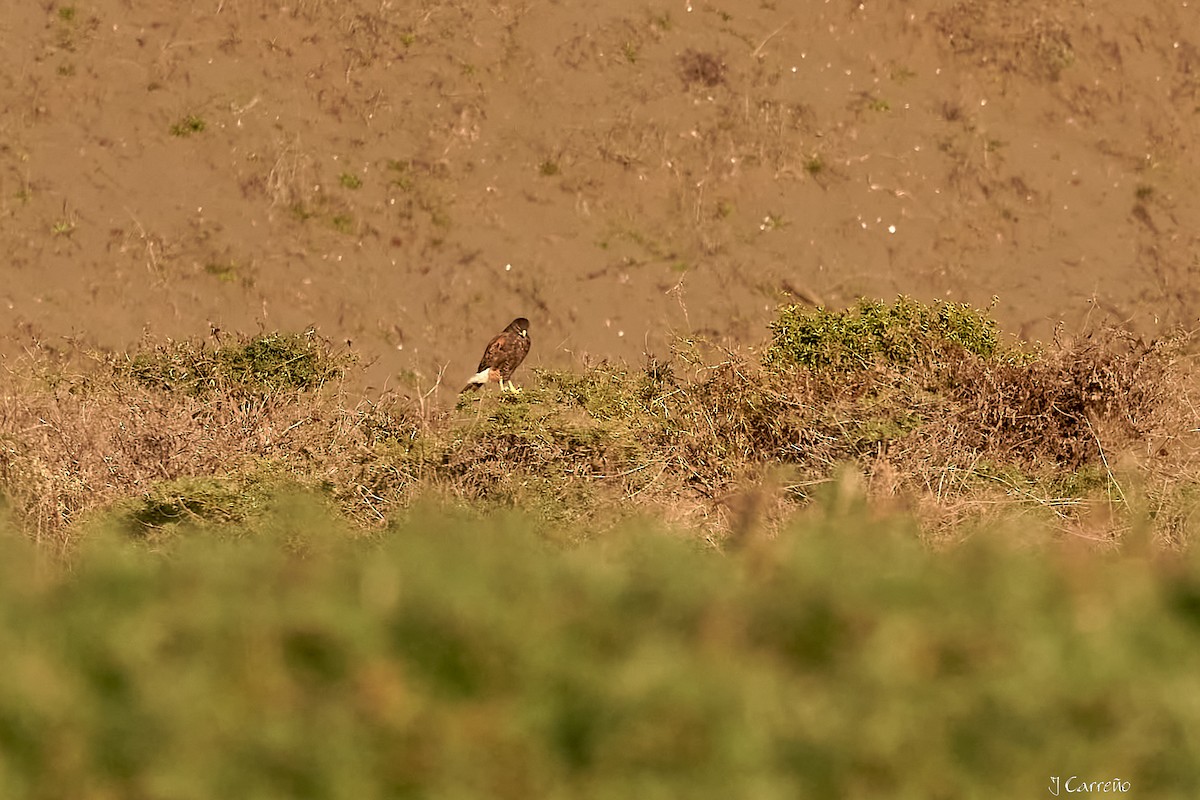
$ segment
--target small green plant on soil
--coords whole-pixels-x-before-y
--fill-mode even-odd
[[[233,262],[210,262],[205,265],[204,269],[207,274],[211,275],[224,282],[233,282],[237,280],[239,270],[237,264]]]
[[[547,159],[539,164],[539,173],[543,176],[550,177],[558,175],[560,171],[559,165],[553,160]]]
[[[391,176],[389,183],[404,191],[411,191],[415,186],[416,180],[412,170],[411,162],[405,160],[391,159],[387,163],[387,168]]]
[[[204,131],[206,127],[206,123],[203,118],[195,114],[189,114],[171,126],[170,132],[173,136],[180,137],[187,137]]]
[[[1065,70],[1076,62],[1076,56],[1069,35],[1060,25],[1035,24],[1031,35],[1035,66],[1043,76],[1052,81],[1058,81]]]
[[[72,5],[58,7],[56,15],[57,24],[53,34],[56,47],[69,52],[73,52],[83,39],[93,34],[99,24],[98,18],[93,16],[85,22],[77,7]],[[53,3],[45,3],[46,8],[53,8]]]
[[[781,229],[787,225],[781,214],[770,213],[765,215],[760,225],[760,231],[767,232]]]
[[[304,223],[316,216],[317,212],[313,210],[303,202],[296,202],[289,206],[288,210],[291,217],[298,222]]]
[[[335,230],[343,234],[350,235],[354,233],[354,219],[352,215],[345,213],[340,213],[333,215],[330,219],[330,223]]]
[[[341,174],[339,177],[339,183],[345,188],[352,190],[356,190],[361,188],[363,184],[361,177],[353,173],[346,172]]]
[[[804,165],[805,171],[810,175],[815,177],[824,171],[825,167],[823,159],[818,155],[814,154],[805,160]]]

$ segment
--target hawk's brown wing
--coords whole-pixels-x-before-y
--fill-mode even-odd
[[[504,380],[508,380],[517,367],[521,364],[528,353],[530,348],[530,342],[528,338],[512,331],[505,331],[498,335],[488,344],[482,357],[477,371],[481,372],[486,369],[496,370]]]

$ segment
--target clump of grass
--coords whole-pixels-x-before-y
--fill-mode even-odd
[[[288,210],[291,217],[298,222],[306,222],[316,216],[317,212],[313,211],[309,206],[302,202],[297,202],[290,205]]]
[[[713,88],[725,82],[726,66],[723,60],[718,56],[712,53],[698,51],[689,49],[679,56],[677,64],[678,72],[686,88],[698,85],[708,88]]]
[[[352,235],[354,232],[355,225],[353,216],[347,213],[336,213],[330,219],[330,225],[338,232],[347,235]]]
[[[550,177],[558,175],[560,172],[560,168],[556,161],[548,159],[540,163],[538,168],[539,172],[542,176]]]
[[[239,270],[237,264],[233,262],[209,262],[203,267],[206,273],[215,277],[219,280],[225,282],[233,282],[237,280]]]
[[[1058,81],[1065,70],[1075,62],[1076,56],[1068,32],[1062,25],[1055,23],[1048,23],[1038,20],[1033,23],[1028,35],[1028,45],[1032,48],[1034,65],[1043,76],[1052,81]]]
[[[673,25],[673,21],[670,12],[668,11],[661,14],[656,14],[652,13],[648,14],[648,20],[651,26],[663,32],[671,31]]]
[[[782,229],[788,225],[781,214],[773,213],[765,215],[759,226],[760,231],[767,232]]]
[[[410,191],[414,188],[416,181],[411,162],[405,160],[389,159],[387,166],[389,172],[393,174],[389,182],[392,185],[396,186],[403,191]]]
[[[356,190],[361,188],[363,184],[361,177],[353,173],[347,172],[339,175],[339,184],[345,188],[352,190]]]
[[[193,134],[202,132],[206,129],[207,123],[203,118],[195,114],[188,114],[170,127],[170,134],[177,137],[187,137]]]

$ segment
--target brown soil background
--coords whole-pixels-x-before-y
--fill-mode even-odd
[[[0,233],[5,346],[130,348],[144,335],[203,338],[211,331],[298,330],[310,325],[363,354],[374,386],[433,381],[443,366],[451,389],[472,372],[485,340],[518,315],[532,319],[532,365],[563,367],[591,358],[638,360],[677,333],[735,344],[760,343],[777,304],[795,300],[839,306],[858,296],[940,298],[990,305],[1006,331],[1045,340],[1061,320],[1069,333],[1102,318],[1151,334],[1173,325],[1193,326],[1200,309],[1200,2],[1177,0],[1142,3],[750,2],[351,0],[207,0],[199,2],[100,0],[91,3],[15,2],[0,19]]]

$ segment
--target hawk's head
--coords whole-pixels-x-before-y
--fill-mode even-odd
[[[522,317],[514,320],[506,329],[506,331],[514,332],[523,337],[528,337],[529,325],[529,320]]]

